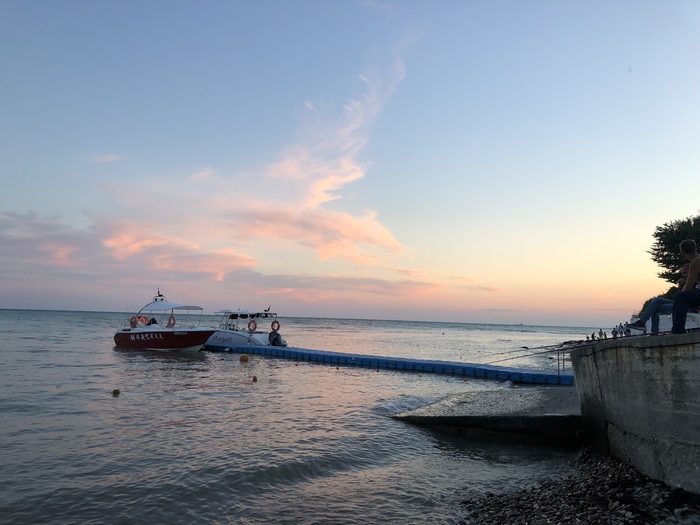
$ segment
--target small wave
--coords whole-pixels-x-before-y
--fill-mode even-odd
[[[434,403],[438,400],[438,398],[432,397],[410,396],[402,396],[398,398],[382,404],[377,407],[378,411],[387,415],[391,415],[406,411],[411,410]]]

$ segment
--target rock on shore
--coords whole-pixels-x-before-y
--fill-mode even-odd
[[[700,525],[700,496],[646,478],[631,467],[612,458],[600,456],[585,448],[580,457],[571,463],[570,470],[558,478],[544,480],[532,488],[497,495],[491,494],[463,502],[465,513],[459,525],[506,525],[583,524],[618,525],[627,524],[642,525]]]

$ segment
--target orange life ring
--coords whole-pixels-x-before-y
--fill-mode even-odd
[[[247,326],[249,331],[252,332],[256,330],[257,326],[257,324],[255,320],[254,319],[250,321]]]
[[[166,327],[168,328],[172,328],[175,326],[176,322],[176,318],[172,315],[171,315],[168,320]]]
[[[134,316],[132,316],[129,321],[131,329],[132,328],[136,328],[137,326],[137,318]]]
[[[279,321],[276,320],[271,323],[271,329],[274,331],[278,331],[280,327],[280,325]]]

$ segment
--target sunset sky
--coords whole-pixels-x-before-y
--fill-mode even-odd
[[[199,304],[206,310],[273,308],[279,315],[610,327],[626,319],[649,297],[668,289],[648,253],[655,226],[700,213],[700,1],[368,1],[336,0],[41,2],[6,0],[0,3],[0,308],[133,311],[148,303],[158,288],[170,301]]]

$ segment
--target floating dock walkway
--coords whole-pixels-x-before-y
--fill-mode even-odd
[[[216,352],[224,352],[259,355],[333,365],[357,366],[370,368],[429,373],[438,373],[468,377],[511,381],[517,383],[556,385],[573,385],[574,378],[573,373],[534,371],[525,369],[479,364],[475,364],[406,358],[387,357],[288,347],[251,345],[226,347],[205,345],[204,350]]]

